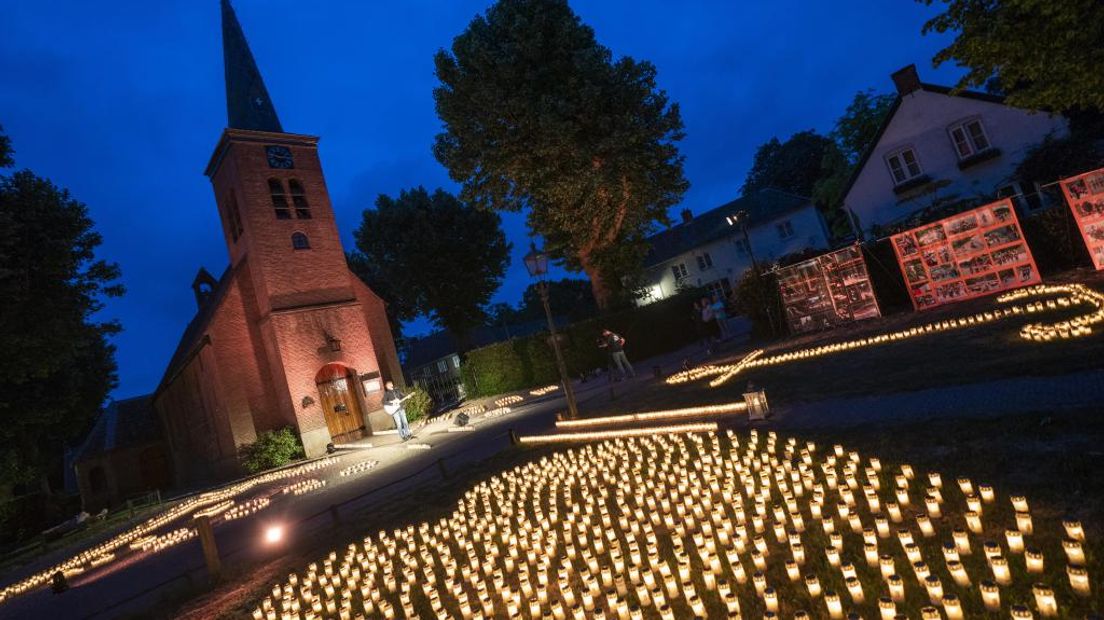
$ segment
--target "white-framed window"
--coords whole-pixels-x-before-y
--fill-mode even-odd
[[[965,159],[980,152],[988,150],[992,146],[981,120],[977,118],[971,118],[952,125],[947,129],[959,160]]]
[[[1014,204],[1026,213],[1036,211],[1048,206],[1047,197],[1038,183],[1031,183],[1020,181],[998,187],[996,192],[997,198],[1011,198]]]
[[[895,185],[900,185],[923,174],[919,161],[914,150],[910,147],[905,147],[892,152],[885,157],[886,161]]]
[[[453,355],[451,358],[453,368],[458,369],[460,368],[460,361],[461,361],[458,355]]]
[[[775,225],[780,239],[788,239],[794,235],[794,229],[791,220],[786,220]]]
[[[443,373],[447,372],[448,368],[447,362],[445,359],[437,360],[437,369],[439,373]]]
[[[672,265],[671,269],[676,280],[680,280],[688,276],[688,271],[684,263],[680,263],[678,264]]]
[[[703,252],[696,257],[697,262],[699,270],[705,271],[713,266],[713,262],[711,257],[708,252]]]
[[[739,255],[744,256],[750,254],[750,247],[747,239],[742,237],[738,237],[733,240],[737,251]]]

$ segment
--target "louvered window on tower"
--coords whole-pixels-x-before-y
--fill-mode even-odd
[[[311,214],[309,205],[303,188],[300,182],[296,179],[288,180],[290,193],[295,210],[296,217],[300,219],[311,219]]]
[[[279,179],[269,179],[268,183],[272,202],[275,213],[277,219],[291,219],[291,211],[283,185]]]

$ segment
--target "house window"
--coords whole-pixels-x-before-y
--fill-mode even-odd
[[[298,250],[305,250],[310,249],[310,245],[308,237],[304,233],[296,232],[291,236],[293,249]]]
[[[1046,206],[1047,203],[1041,187],[1036,183],[1021,182],[1011,183],[998,188],[996,194],[998,198],[1011,198],[1014,204],[1023,212],[1030,212],[1038,210]]]
[[[900,185],[914,178],[921,176],[922,171],[914,150],[910,148],[904,148],[889,154],[886,159],[888,165],[895,185]]]
[[[236,242],[240,237],[243,232],[243,228],[239,209],[234,192],[231,192],[227,202],[226,215],[228,228],[233,241]]]
[[[443,359],[437,361],[437,368],[439,373],[443,373],[447,372],[448,368],[447,361]]]
[[[723,299],[727,299],[731,293],[731,284],[727,278],[723,278],[718,280],[712,281],[705,284],[708,293],[711,298],[715,295],[719,295]]]
[[[794,230],[791,221],[787,220],[777,224],[776,227],[780,239],[788,239],[794,235]]]
[[[289,179],[289,191],[295,210],[296,217],[300,219],[311,219],[311,214],[309,204],[307,201],[303,187],[297,179]]]
[[[699,270],[707,270],[713,266],[713,262],[709,253],[708,252],[704,252],[699,255],[696,258]]]
[[[971,119],[951,126],[948,130],[959,159],[961,160],[989,149],[991,145],[980,119]]]
[[[672,271],[676,280],[680,280],[688,276],[688,271],[685,264],[681,263],[680,264],[672,265]]]
[[[750,254],[750,247],[747,239],[743,238],[737,238],[733,240],[737,250],[737,251],[741,256],[745,256]]]
[[[458,369],[460,368],[460,359],[458,355],[453,355],[451,358],[453,368]]]
[[[277,179],[273,178],[268,181],[272,203],[275,213],[277,219],[291,219],[292,215],[284,188],[282,182]]]

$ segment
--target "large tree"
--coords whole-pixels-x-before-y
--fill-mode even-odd
[[[778,189],[802,196],[811,196],[815,185],[822,173],[821,163],[827,155],[838,148],[831,138],[817,134],[813,129],[796,133],[783,143],[775,137],[763,144],[757,149],[752,167],[747,175],[741,191],[746,195],[762,189],[771,188]]]
[[[922,32],[955,33],[955,40],[932,59],[936,66],[948,61],[967,67],[968,71],[957,84],[958,88],[981,87],[994,80],[1007,95],[1007,102],[1018,107],[1065,112],[1079,109],[1104,111],[1104,44],[1104,4],[1099,0],[918,0],[929,5],[937,3],[945,4],[945,11],[926,23]]]
[[[593,30],[582,22],[564,0],[499,0],[434,58],[439,85],[433,93],[445,131],[437,136],[433,152],[462,186],[461,197],[479,207],[512,211],[528,209],[528,226],[544,238],[546,250],[569,269],[586,272],[600,308],[608,307],[622,286],[622,276],[641,260],[645,235],[658,222],[667,222],[667,210],[679,200],[688,187],[676,142],[684,136],[679,109],[656,84],[656,69],[651,63],[626,57],[614,59],[610,50],[597,42]]]
[[[109,337],[120,329],[118,323],[96,319],[105,298],[122,295],[118,267],[95,257],[101,241],[85,205],[72,198],[68,192],[26,170],[9,175],[0,175],[0,318],[0,341],[5,344],[0,366],[0,487],[38,482],[44,491],[50,492],[50,476],[60,474],[64,448],[78,439],[87,429],[116,382],[116,365]],[[0,134],[0,163],[11,165],[9,141]]]
[[[474,208],[439,188],[431,194],[421,187],[401,191],[397,198],[380,195],[374,209],[365,210],[360,227],[354,233],[358,254],[352,257],[349,264],[388,303],[393,319],[408,320],[420,314],[428,316],[439,326],[451,331],[461,339],[474,327],[483,324],[485,318],[483,308],[499,286],[509,260],[510,245],[502,232],[500,217],[494,212]]]
[[[846,219],[837,216],[838,209],[842,206],[843,193],[859,159],[867,149],[871,148],[879,130],[895,99],[895,95],[875,93],[871,90],[857,92],[843,114],[836,122],[830,136],[839,148],[828,150],[821,163],[821,173],[811,193],[815,202],[827,211],[833,224],[833,232],[839,234],[847,232],[850,228]]]

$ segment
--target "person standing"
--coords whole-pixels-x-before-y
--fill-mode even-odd
[[[635,372],[624,351],[625,339],[611,331],[607,328],[602,330],[602,341],[599,346],[605,349],[618,369],[621,373],[621,378],[626,379],[630,377],[635,378]]]
[[[384,411],[393,417],[400,438],[404,442],[414,436],[409,427],[407,418],[407,414],[402,404],[409,396],[403,396],[401,391],[396,389],[392,381],[386,381],[383,402]]]
[[[708,297],[703,297],[700,301],[700,315],[702,324],[705,326],[706,339],[708,343],[706,349],[707,356],[712,354],[712,343],[717,339],[715,333],[716,325],[712,308],[711,303]]]
[[[722,297],[719,293],[714,293],[711,308],[713,312],[714,319],[716,322],[719,335],[722,340],[728,338],[728,329],[726,307]]]

